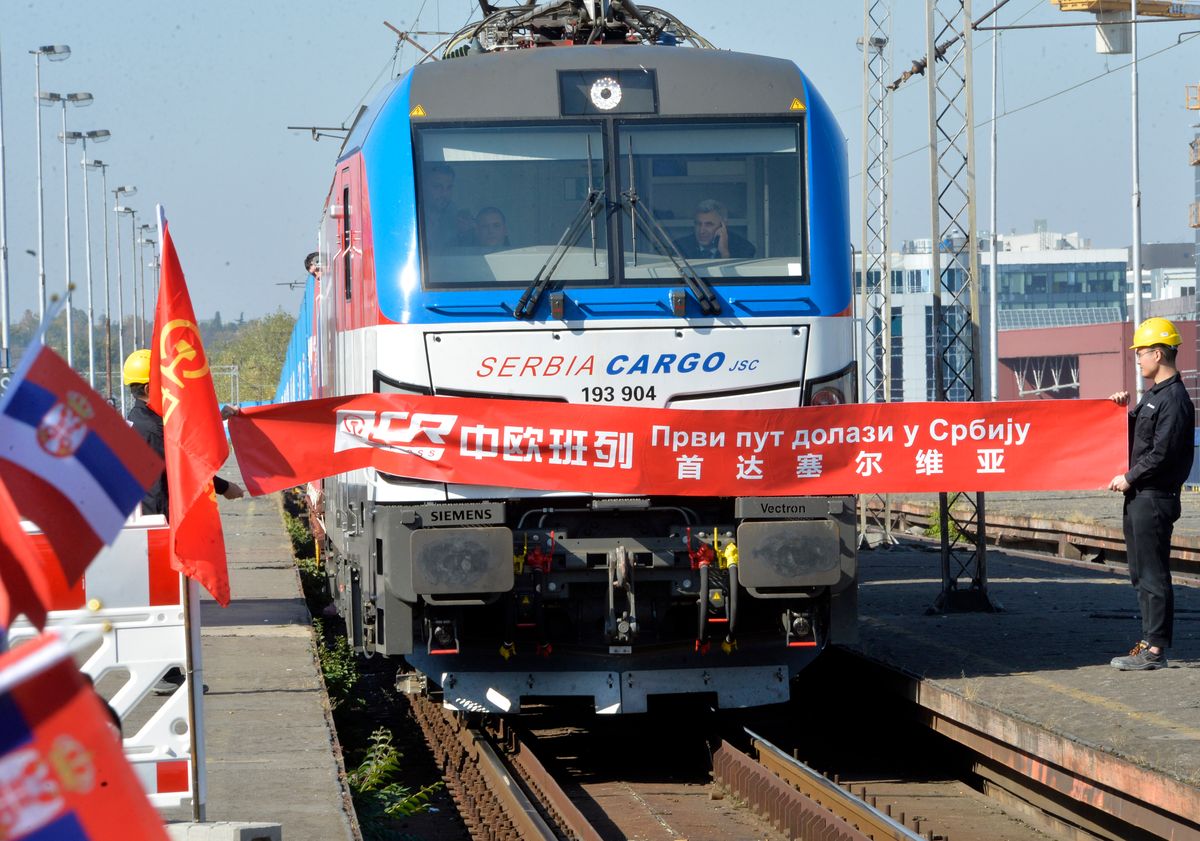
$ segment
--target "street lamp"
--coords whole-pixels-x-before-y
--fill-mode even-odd
[[[88,340],[88,362],[89,384],[94,390],[95,386],[94,311],[93,302],[92,262],[90,238],[90,205],[89,182],[87,170],[87,141],[104,142],[110,139],[111,133],[107,130],[90,130],[84,131],[64,132],[65,143],[82,142],[81,168],[84,174],[85,230],[86,278],[87,286]]]
[[[39,104],[36,110],[37,152],[37,170],[38,200],[37,204],[38,242],[37,254],[38,264],[39,299],[39,320],[44,318],[46,303],[46,288],[44,254],[44,222],[43,199],[42,154],[40,67],[40,59],[44,54],[50,61],[62,61],[70,56],[70,48],[65,45],[47,45],[30,51],[35,57],[35,101]],[[46,333],[42,332],[42,343]]]
[[[68,103],[82,107],[92,104],[93,96],[89,93],[78,93],[60,94],[40,91],[39,98],[42,103],[60,103],[62,111],[62,132],[59,139],[63,142],[64,204],[65,293],[66,297],[66,359],[69,366],[73,367],[73,306],[70,300],[71,286],[70,220],[69,213],[69,173],[67,151],[66,107]]]
[[[117,258],[118,278],[118,353],[120,361],[123,367],[125,356],[123,340],[124,325],[123,284],[120,226],[116,225]],[[132,195],[136,193],[136,186],[120,186],[113,190],[114,196],[114,201],[119,201],[122,195]],[[131,218],[135,211],[131,208],[117,204],[115,204],[113,210],[117,214],[130,214]],[[126,409],[126,389],[120,387],[122,415]]]
[[[151,260],[147,263],[147,267],[153,270],[152,291],[152,295],[157,303],[159,292],[159,276],[161,265],[161,261],[157,251],[152,251]]]
[[[111,405],[113,399],[112,377],[111,314],[111,301],[109,267],[109,232],[107,211],[103,214],[104,226],[104,273],[105,307],[105,385],[108,399]],[[102,178],[102,198],[103,204],[106,209],[107,183],[107,164],[100,160],[85,161],[84,166],[90,169],[100,169]]]
[[[144,277],[145,271],[144,253],[139,260],[140,296],[143,338],[144,340],[146,334],[145,313],[146,304],[145,279]],[[153,248],[157,241],[147,236],[148,232],[154,229],[150,224],[144,224],[138,229],[142,232],[142,236],[137,242],[144,247],[149,246]]]
[[[0,376],[4,376],[10,368],[10,341],[9,336],[10,314],[9,276],[8,270],[6,199],[3,128],[2,81],[0,79]]]
[[[1132,225],[1131,266],[1133,277],[1132,325],[1135,332],[1142,319],[1142,281],[1141,277],[1142,261],[1141,239],[1142,231],[1140,175],[1138,76],[1138,35],[1137,30],[1138,0],[1131,0],[1130,8],[1131,18],[1130,28],[1132,52],[1131,71],[1131,113]],[[1140,402],[1143,392],[1143,378],[1135,375],[1135,395]]]

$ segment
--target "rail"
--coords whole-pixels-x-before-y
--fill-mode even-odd
[[[1032,516],[1003,515],[988,511],[988,542],[997,547],[1048,552],[1060,558],[1125,564],[1125,537],[1120,529],[1092,523],[1077,523]],[[919,502],[898,502],[893,498],[891,507],[892,529],[902,532],[910,530],[926,531],[937,524],[938,514],[936,506]],[[1173,571],[1200,576],[1200,538],[1176,534],[1172,538],[1171,554]],[[878,514],[883,510],[867,501],[868,512]]]
[[[770,818],[779,828],[807,841],[845,841],[861,838],[877,841],[923,841],[919,819],[914,830],[905,826],[903,815],[898,821],[871,803],[844,789],[747,728],[746,732],[758,757],[757,763],[724,742],[714,758],[714,775],[720,780],[737,780],[735,794],[746,798],[758,808],[774,812]]]
[[[464,716],[442,709],[436,701],[422,695],[413,694],[408,696],[413,713],[439,766],[471,837],[480,841],[601,841],[601,837],[517,733],[502,720],[495,729],[467,727]]]

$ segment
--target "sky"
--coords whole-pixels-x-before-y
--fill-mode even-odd
[[[93,93],[94,105],[66,110],[68,131],[109,129],[112,140],[88,146],[89,157],[106,161],[108,187],[133,184],[139,192],[123,201],[139,211],[138,224],[153,223],[155,203],[164,205],[199,318],[248,319],[298,308],[304,255],[316,249],[317,226],[341,141],[313,141],[308,131],[288,131],[288,125],[340,126],[390,78],[420,57],[411,45],[400,50],[385,20],[404,30],[454,30],[479,13],[475,0],[358,0],[346,8],[310,0],[204,0],[198,3],[58,0],[4,0],[0,30],[7,235],[13,321],[37,301],[37,215],[34,47],[66,43],[73,53],[65,62],[40,62],[43,91]],[[1126,247],[1131,241],[1131,142],[1129,58],[1097,54],[1092,27],[1008,31],[1000,39],[998,231],[1030,232],[1041,219],[1055,232],[1079,232],[1097,247]],[[852,236],[857,245],[861,223],[862,52],[863,8],[860,0],[655,0],[721,48],[788,58],[800,65],[833,108],[848,142]],[[1187,212],[1195,191],[1188,150],[1200,112],[1185,110],[1185,84],[1197,84],[1200,21],[1157,23],[1140,27],[1139,62],[1143,242],[1192,241]],[[921,76],[895,93],[893,117],[893,240],[930,237],[927,91]],[[42,108],[45,263],[50,292],[65,288],[64,213],[60,107]],[[992,32],[975,35],[975,99],[979,229],[988,229]],[[892,0],[892,64],[896,77],[924,52],[924,0]],[[86,271],[81,148],[68,147],[72,267],[76,307],[85,307]],[[99,172],[92,172],[90,183],[94,302],[98,314],[104,310],[103,204]],[[1047,0],[1011,0],[1000,13],[1000,23],[1082,23],[1086,15],[1062,13]],[[129,218],[120,217],[127,308],[129,312]],[[116,311],[115,218],[109,213],[110,282]],[[995,4],[976,0],[976,16]]]

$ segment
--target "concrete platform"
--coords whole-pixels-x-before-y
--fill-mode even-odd
[[[220,502],[231,578],[232,602],[225,610],[205,595],[201,604],[205,695],[208,790],[206,820],[218,825],[193,828],[188,835],[180,825],[172,828],[176,838],[269,838],[255,827],[279,823],[285,841],[352,841],[356,838],[348,794],[341,782],[340,754],[329,716],[328,702],[314,654],[312,627],[282,520],[278,495]],[[165,815],[170,820],[189,821],[191,812]]]
[[[1037,759],[1102,780],[1131,799],[1174,814],[1200,816],[1200,592],[1195,581],[1176,581],[1175,641],[1168,653],[1170,668],[1147,672],[1119,672],[1109,665],[1110,658],[1124,654],[1141,637],[1135,594],[1123,572],[1093,564],[1046,561],[1028,555],[988,549],[989,594],[1004,608],[1003,612],[926,615],[941,589],[939,547],[910,541],[898,548],[860,552],[860,642],[856,649],[873,659],[896,666],[920,678],[919,703],[931,709],[938,705],[946,715],[1019,747]]]

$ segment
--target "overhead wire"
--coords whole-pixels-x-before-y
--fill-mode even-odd
[[[397,38],[396,44],[391,55],[384,63],[380,71],[357,102],[352,107],[341,123],[345,126],[353,119],[363,105],[374,96],[386,73],[390,81],[398,76],[403,66],[402,62],[405,43],[403,38]],[[423,0],[414,17],[412,27],[416,27],[429,0]],[[440,12],[440,0],[438,6]]]
[[[1041,98],[1009,110],[1008,109],[997,115],[997,120],[1011,116],[1076,90],[1109,75],[1128,68],[1133,62],[1129,61],[1124,64],[1106,69],[1105,71]],[[1179,46],[1185,42],[1180,41],[1138,58],[1139,63],[1154,58]],[[893,157],[893,163],[923,152],[928,151],[928,143]],[[991,117],[975,123],[975,129],[981,129],[991,124]],[[851,179],[861,177],[862,171],[849,175]]]

